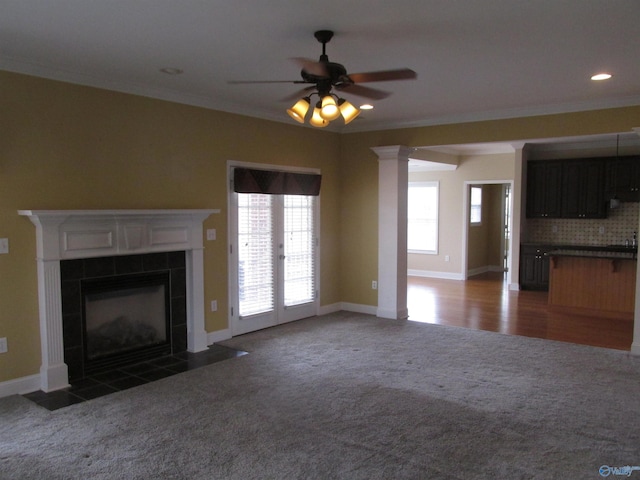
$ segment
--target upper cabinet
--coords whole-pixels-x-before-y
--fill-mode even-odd
[[[561,195],[562,163],[558,161],[533,161],[528,163],[527,172],[527,189],[526,212],[527,217],[532,218],[557,218],[561,217]]]
[[[606,218],[607,212],[604,194],[604,183],[605,161],[601,159],[586,159],[562,162],[562,218]]]
[[[614,160],[603,158],[590,158],[586,159],[558,160],[539,160],[527,162],[527,196],[526,213],[528,218],[577,218],[581,219],[596,218],[607,218],[607,200],[612,197],[605,195],[605,182],[606,172],[613,171],[609,164]]]
[[[611,198],[616,197],[622,201],[632,202],[636,202],[640,201],[640,156],[628,156],[630,157],[612,158],[607,162],[605,192],[607,198]]]

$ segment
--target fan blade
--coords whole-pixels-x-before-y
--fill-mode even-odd
[[[367,98],[378,100],[388,97],[392,93],[384,91],[354,84],[347,84],[338,85],[335,87],[337,90],[344,91],[348,93]]]
[[[328,77],[329,75],[326,68],[324,64],[307,58],[301,57],[294,57],[290,59],[297,64],[300,68],[309,74],[319,77]]]
[[[259,81],[229,81],[226,83],[231,84],[257,84],[280,83],[291,83],[295,84],[304,83],[310,83],[300,80],[271,80],[261,81],[257,80]]]
[[[348,74],[348,76],[354,83],[377,82],[413,79],[417,78],[417,74],[413,70],[406,68],[402,69],[371,72]]]

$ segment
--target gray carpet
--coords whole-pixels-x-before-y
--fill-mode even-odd
[[[640,359],[625,352],[456,328],[380,319],[371,316],[342,312],[252,333],[224,342],[227,346],[247,350],[249,354],[49,413],[19,395],[0,399],[0,479],[20,479],[519,479],[604,478],[597,472],[602,465],[616,467],[640,465]]]

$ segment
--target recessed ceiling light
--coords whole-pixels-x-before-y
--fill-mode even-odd
[[[360,106],[361,111],[362,110],[370,110],[374,108],[373,105],[368,104],[364,104]]]
[[[610,79],[612,76],[611,74],[605,73],[598,73],[600,74],[596,74],[591,77],[591,80],[598,81]]]
[[[183,73],[183,70],[178,68],[167,67],[165,68],[161,68],[160,71],[161,72],[165,74],[172,75],[178,75]]]

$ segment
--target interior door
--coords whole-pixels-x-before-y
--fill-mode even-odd
[[[315,315],[317,311],[316,262],[317,241],[316,228],[317,202],[316,197],[303,195],[272,195],[249,193],[234,193],[233,226],[236,242],[231,244],[231,256],[232,280],[237,288],[232,289],[231,329],[234,336]]]

